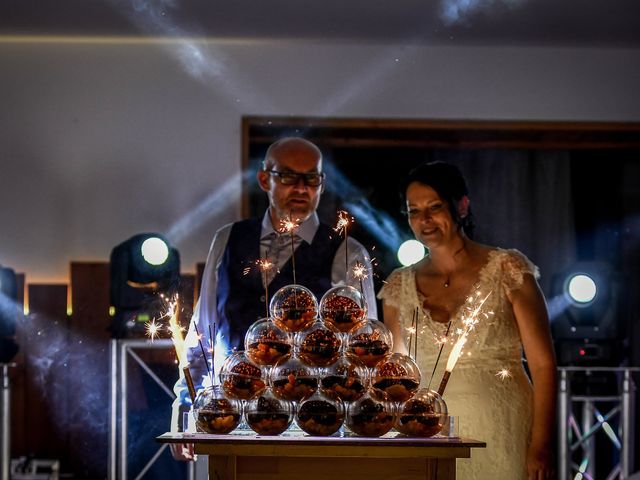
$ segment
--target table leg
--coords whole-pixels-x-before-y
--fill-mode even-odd
[[[209,480],[236,480],[236,455],[225,455],[221,456],[217,455],[209,455]]]

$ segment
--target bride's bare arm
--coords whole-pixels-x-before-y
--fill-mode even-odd
[[[392,334],[393,338],[393,351],[396,353],[408,354],[408,350],[404,342],[404,336],[402,332],[401,324],[399,316],[399,310],[383,301],[383,319],[385,324]]]
[[[525,274],[521,287],[511,292],[510,297],[532,379],[534,391],[532,428],[530,442],[527,453],[527,466],[529,478],[540,479],[553,478],[553,461],[551,452],[552,438],[555,432],[555,416],[557,377],[556,363],[550,331],[547,311],[543,295],[537,283],[531,274]]]

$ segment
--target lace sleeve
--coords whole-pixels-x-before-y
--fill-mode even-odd
[[[523,282],[524,276],[526,274],[531,274],[537,280],[540,275],[538,267],[531,262],[524,254],[517,250],[513,249],[507,251],[502,261],[503,279],[503,284],[507,293],[509,293],[520,288]]]
[[[401,306],[402,302],[403,280],[402,269],[396,269],[388,276],[378,294],[377,297],[382,300],[388,305],[398,308]]]

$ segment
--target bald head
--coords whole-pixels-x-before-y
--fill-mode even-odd
[[[317,170],[319,173],[322,169],[322,154],[319,148],[313,143],[305,139],[298,137],[285,137],[271,144],[266,153],[263,163],[263,169],[268,170],[272,169],[279,163],[281,159],[286,158],[294,162],[298,161],[305,163],[312,161],[317,162]]]
[[[276,228],[284,218],[292,218],[303,221],[310,217],[316,211],[325,183],[318,183],[318,174],[322,173],[322,155],[318,147],[309,141],[298,137],[286,137],[275,142],[267,150],[263,164],[263,169],[256,174],[261,189],[267,193],[270,205],[269,210],[272,223]],[[308,175],[315,176],[315,183],[309,184]]]

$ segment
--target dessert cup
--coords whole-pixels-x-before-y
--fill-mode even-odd
[[[385,398],[395,402],[402,402],[412,397],[418,389],[420,384],[421,378],[419,368],[409,356],[399,353],[395,353],[380,361],[374,368],[372,374],[372,394],[381,399]]]
[[[310,435],[317,436],[330,436],[339,430],[344,421],[345,415],[345,411],[343,403],[333,392],[329,391],[324,392],[319,388],[312,396],[302,401],[299,405],[296,414],[296,423],[302,430]]]
[[[333,288],[327,291],[322,298],[320,302],[320,315],[323,321],[333,325],[340,333],[347,333],[364,321],[366,317],[367,309],[366,303],[363,294],[357,289],[348,285],[342,285]]]
[[[259,395],[245,404],[245,420],[247,424],[252,430],[261,435],[269,436],[278,435],[287,430],[293,421],[295,408],[292,402],[275,397],[270,388],[267,388]]]
[[[298,402],[312,395],[317,390],[318,384],[318,373],[315,367],[309,366],[302,362],[296,352],[282,359],[271,369],[270,376],[270,382],[274,395],[281,399]]]
[[[424,388],[422,388],[410,399],[403,402],[399,405],[397,420],[395,426],[398,431],[408,436],[421,437],[430,437],[439,433],[446,423],[448,413],[446,404],[442,397],[435,391]]]
[[[281,288],[275,293],[270,302],[269,308],[272,320],[278,327],[288,332],[293,333],[303,330],[311,324],[318,316],[318,301],[311,291],[303,286],[293,284]]]
[[[346,351],[357,356],[367,367],[374,368],[376,364],[382,360],[391,353],[393,346],[393,338],[389,330],[382,322],[372,319],[368,319],[352,330],[348,335]]]
[[[346,426],[354,433],[360,436],[371,437],[379,437],[390,431],[393,427],[396,420],[396,407],[394,403],[386,400],[378,400],[374,398],[368,393],[363,396],[354,402],[350,403],[347,407]]]
[[[236,399],[249,400],[266,388],[266,379],[264,379],[260,368],[251,362],[243,351],[239,351],[228,356],[223,363],[219,376],[222,388],[227,397]]]
[[[240,423],[242,416],[242,406],[239,400],[227,398],[219,385],[208,387],[201,391],[197,396],[193,406],[193,413],[195,418],[197,431],[212,434],[227,434],[234,430]]]
[[[325,390],[331,390],[344,402],[351,402],[356,400],[363,396],[368,388],[369,378],[369,372],[365,365],[356,357],[349,354],[341,356],[335,363],[327,367],[321,368],[320,379],[320,386]]]
[[[245,353],[250,360],[257,365],[264,366],[270,366],[275,364],[276,362],[290,353],[292,345],[292,341],[290,335],[286,332],[278,327],[266,317],[253,323],[249,328],[245,336]]]

